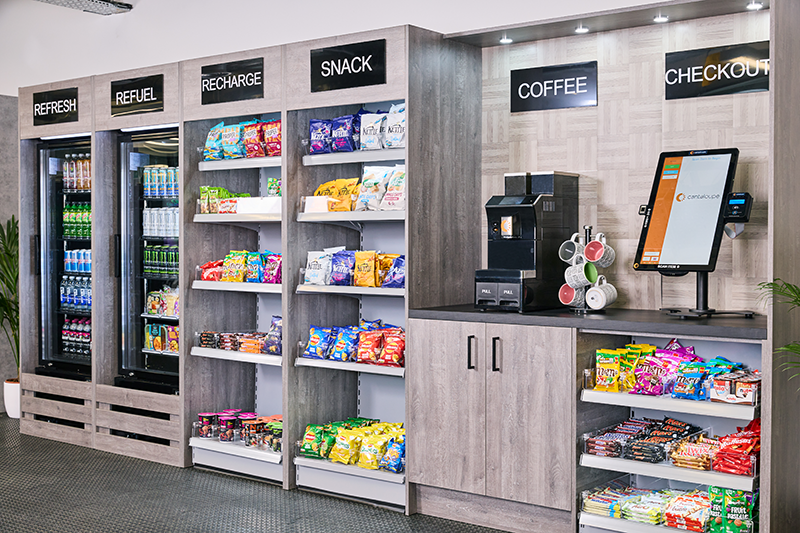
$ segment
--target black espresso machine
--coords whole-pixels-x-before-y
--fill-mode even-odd
[[[505,195],[492,197],[485,205],[488,227],[488,269],[475,271],[475,308],[483,310],[497,310],[522,312],[559,307],[558,292],[564,281],[564,270],[568,265],[560,260],[558,250],[562,242],[569,239],[578,229],[578,175],[561,172],[505,174]]]

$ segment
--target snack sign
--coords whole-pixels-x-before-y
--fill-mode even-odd
[[[386,84],[386,39],[377,40],[327,48],[310,50],[311,73],[311,92],[316,92],[382,84]]]
[[[531,111],[593,106],[597,106],[597,61],[581,63],[531,68],[511,71],[511,104],[511,113]]]
[[[38,126],[74,122],[79,121],[78,106],[78,87],[58,90],[35,93],[33,95],[33,125]]]

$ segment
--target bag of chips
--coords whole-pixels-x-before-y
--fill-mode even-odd
[[[391,269],[396,259],[400,257],[400,254],[379,254],[377,256],[377,282],[376,286],[381,287],[388,273]]]
[[[331,270],[330,285],[343,286],[351,286],[353,281],[355,262],[355,251],[342,250],[333,254]]]
[[[327,353],[331,343],[331,328],[322,328],[312,325],[310,328],[309,341],[303,353],[302,357],[316,359],[324,359]]]
[[[243,129],[242,137],[245,150],[246,158],[265,157],[266,153],[264,149],[263,138],[263,134],[264,124],[259,122],[245,125]]]
[[[378,470],[380,460],[383,456],[388,445],[390,438],[382,434],[378,434],[363,438],[361,446],[357,466],[367,469]]]
[[[379,209],[381,202],[386,191],[386,185],[390,176],[394,169],[393,167],[364,167],[363,176],[359,192],[354,211],[374,211]]]
[[[208,196],[208,186],[200,186],[200,214],[209,214]]]
[[[326,182],[319,186],[314,192],[314,196],[324,196],[329,198],[328,207],[328,211],[350,211],[352,207],[353,197],[357,192],[359,188],[359,178],[352,178],[348,179],[339,179]]]
[[[383,330],[374,330],[359,333],[359,341],[357,353],[357,362],[372,364],[377,363],[379,359],[383,344]]]
[[[271,325],[264,342],[263,353],[274,355],[282,355],[282,318],[279,316],[272,316]]]
[[[331,124],[330,120],[311,119],[309,123],[310,145],[310,154],[316,154],[331,153]]]
[[[383,345],[380,356],[377,362],[379,364],[395,367],[404,367],[405,333],[401,330],[389,329],[384,331],[383,340]]]
[[[345,362],[355,361],[359,339],[359,333],[358,328],[354,326],[350,326],[339,329],[330,359]]]
[[[261,254],[257,252],[250,252],[247,254],[246,265],[246,272],[245,281],[252,283],[260,283],[264,281],[264,266],[263,266]]]
[[[388,471],[398,473],[402,472],[405,453],[405,441],[398,438],[393,438],[384,455],[379,462],[379,468]]]
[[[330,275],[331,263],[331,256],[323,251],[309,251],[307,257],[307,261],[304,279],[304,284],[313,285],[326,285]]]
[[[361,319],[358,327],[359,331],[370,331],[382,328],[381,327],[381,320],[370,321]]]
[[[324,427],[320,425],[308,425],[306,429],[300,449],[300,454],[312,458],[322,458],[320,452],[324,431]]]
[[[361,117],[369,112],[362,107],[358,112],[353,115],[353,140],[354,146],[356,150],[361,150],[360,134],[361,126]]]
[[[201,281],[220,281],[222,277],[223,269],[223,260],[217,260],[208,262],[200,267],[201,269]]]
[[[224,158],[227,159],[234,159],[244,157],[244,148],[242,138],[243,124],[224,126],[221,133],[221,140]]]
[[[263,127],[263,138],[266,156],[272,157],[275,156],[280,156],[282,151],[282,129],[280,120],[276,120],[265,123]]]
[[[347,115],[342,117],[334,118],[331,122],[332,152],[353,152],[356,146],[353,137],[353,125],[354,115]]]
[[[329,455],[331,462],[338,462],[344,464],[355,464],[358,459],[361,442],[362,437],[360,433],[354,430],[340,430],[336,437],[335,443]]]
[[[384,288],[404,288],[405,259],[404,255],[401,255],[394,260],[392,266],[386,275],[381,286]]]
[[[221,140],[221,136],[222,128],[226,125],[222,122],[211,128],[207,136],[204,151],[204,161],[214,161],[221,160],[224,158]]]
[[[360,287],[377,287],[377,273],[376,263],[377,255],[375,251],[357,251],[354,255],[355,264],[354,267],[354,280],[353,285]]]
[[[263,283],[271,283],[280,284],[282,281],[282,255],[280,254],[270,253],[266,255],[262,254],[262,259],[264,262],[264,268]]]
[[[397,165],[394,169],[388,181],[387,190],[380,203],[380,210],[405,210],[405,183],[406,179],[405,172],[405,165]]]
[[[401,104],[402,108],[398,106],[393,106],[388,115],[386,115],[385,134],[383,143],[385,148],[398,148],[405,147],[406,119],[405,104]]]
[[[383,148],[383,138],[385,131],[385,124],[386,114],[372,114],[368,113],[361,116],[360,133],[360,144],[362,150],[377,150]]]
[[[180,314],[179,293],[179,289],[165,287],[162,293],[162,302],[161,315],[178,317]]]

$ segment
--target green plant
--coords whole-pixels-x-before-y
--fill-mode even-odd
[[[20,360],[19,353],[19,292],[18,288],[19,272],[19,229],[18,222],[12,214],[11,219],[7,221],[5,227],[0,223],[0,324],[11,346],[17,370],[17,379],[19,379]]]
[[[800,287],[777,278],[772,282],[763,282],[758,285],[759,289],[763,291],[762,298],[772,298],[775,302],[789,305],[789,312],[800,307]],[[779,366],[785,371],[790,372],[790,380],[800,376],[800,342],[795,341],[778,348],[774,351],[784,360]]]

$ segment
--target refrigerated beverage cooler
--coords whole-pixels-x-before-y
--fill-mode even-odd
[[[178,392],[180,309],[178,286],[179,204],[178,129],[121,134],[119,146],[121,248],[120,289],[120,332],[119,375],[114,382],[118,386],[174,394]]]
[[[40,271],[40,342],[39,365],[34,371],[38,374],[87,381],[91,379],[92,352],[91,348],[92,326],[91,320],[92,298],[92,258],[91,235],[92,207],[91,142],[88,138],[43,142],[38,147],[38,161],[40,181],[39,232],[39,262],[37,267]]]

